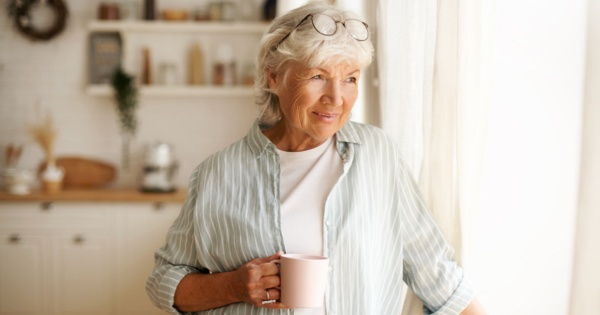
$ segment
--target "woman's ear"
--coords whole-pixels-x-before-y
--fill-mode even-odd
[[[278,82],[276,73],[273,72],[269,70],[267,70],[267,77],[269,89],[275,93],[277,92],[277,88],[278,86],[277,82]]]

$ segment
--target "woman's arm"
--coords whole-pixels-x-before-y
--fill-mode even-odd
[[[471,301],[471,303],[459,314],[464,315],[485,315],[486,313],[482,306],[476,298]]]
[[[255,259],[247,263],[235,271],[213,274],[192,273],[185,276],[178,285],[174,297],[175,308],[182,312],[192,312],[212,309],[234,303],[243,302],[261,307],[276,308],[286,308],[281,303],[261,304],[267,297],[266,290],[269,290],[269,299],[279,299],[279,290],[274,288],[279,286],[278,266],[270,262],[279,258],[282,253],[281,252],[268,257]]]

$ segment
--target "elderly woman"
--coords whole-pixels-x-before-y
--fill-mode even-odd
[[[173,314],[191,312],[214,314],[331,314],[348,315],[401,314],[402,281],[407,283],[424,302],[425,311],[437,314],[479,314],[479,307],[461,270],[451,258],[453,252],[432,220],[396,146],[379,128],[348,121],[357,96],[361,70],[371,63],[373,46],[369,41],[368,25],[351,13],[323,4],[312,3],[298,8],[275,20],[260,44],[257,78],[258,102],[263,108],[260,116],[246,137],[206,159],[193,172],[185,205],[168,233],[166,244],[156,252],[156,266],[147,283],[147,292],[156,305]],[[331,266],[324,304],[319,308],[292,309],[280,303],[278,267],[274,262],[283,252],[322,255],[329,257]]]

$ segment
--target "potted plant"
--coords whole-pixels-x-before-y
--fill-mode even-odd
[[[117,112],[118,112],[122,139],[122,161],[124,169],[128,169],[130,154],[130,140],[134,137],[137,130],[137,121],[136,112],[138,105],[138,92],[134,77],[124,72],[121,67],[117,67],[111,79],[111,85],[113,89]]]

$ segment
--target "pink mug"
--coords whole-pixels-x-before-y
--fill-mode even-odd
[[[274,261],[280,265],[281,291],[281,296],[280,300],[284,305],[292,307],[320,307],[324,305],[325,290],[326,290],[329,266],[329,258],[322,256],[295,254],[282,254],[280,260]]]

